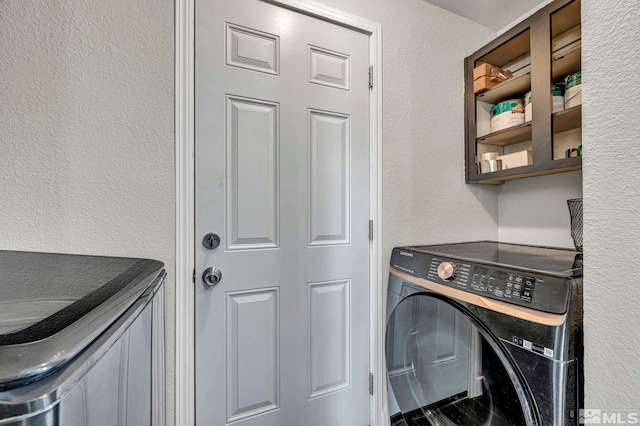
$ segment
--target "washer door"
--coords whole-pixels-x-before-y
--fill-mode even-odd
[[[386,354],[389,383],[404,418],[408,424],[457,425],[535,425],[537,418],[527,390],[501,345],[486,329],[468,314],[447,301],[432,294],[418,293],[403,299],[396,307],[389,318],[386,334]]]

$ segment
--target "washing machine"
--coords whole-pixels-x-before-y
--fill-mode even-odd
[[[435,425],[578,425],[579,411],[583,407],[582,254],[573,250],[512,244],[489,241],[394,248],[391,258],[387,310],[386,349],[389,408],[392,426]]]

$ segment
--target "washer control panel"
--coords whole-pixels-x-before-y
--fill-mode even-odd
[[[501,298],[513,300],[517,300],[524,303],[531,303],[534,291],[536,281],[535,277],[513,273],[509,273],[482,267],[474,267],[470,288],[479,293],[487,293],[492,295],[496,298]]]
[[[529,307],[534,309],[560,313],[565,311],[568,294],[568,286],[564,280],[535,274],[470,263],[462,261],[427,256],[426,278],[431,281],[468,292],[522,306]]]
[[[472,268],[471,264],[460,261],[454,263],[451,261],[434,257],[430,262],[427,274],[428,279],[438,282],[450,283],[457,287],[467,288],[470,283],[470,275]]]
[[[491,296],[498,299],[527,304],[531,303],[538,278],[530,275],[504,271],[479,265],[472,265],[461,262],[457,264],[434,256],[431,260],[428,275],[428,279],[438,282],[450,283],[461,289],[470,290],[474,293]]]
[[[491,265],[454,258],[428,254],[401,248],[395,248],[392,255],[391,266],[401,272],[466,292],[541,311],[552,313],[565,313],[569,302],[571,279],[551,276],[540,272],[521,270],[514,268],[505,268],[499,265]]]

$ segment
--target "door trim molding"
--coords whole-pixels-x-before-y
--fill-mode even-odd
[[[194,56],[195,26],[195,0],[175,0],[175,133],[176,217],[175,328],[175,354],[174,387],[175,396],[174,419],[169,418],[169,424],[191,426],[195,424],[195,344],[194,328],[195,308],[194,303],[195,291],[193,279],[195,260],[194,247],[194,217],[195,213],[194,196],[195,182],[194,169],[194,108],[195,102],[194,85],[195,67]]]
[[[176,57],[175,74],[175,134],[176,210],[175,357],[175,424],[190,426],[195,425],[195,314],[193,276],[195,262],[194,247],[194,192],[195,188],[194,175],[194,104],[195,100],[194,83],[195,0],[176,0],[175,13],[175,53]],[[370,97],[370,216],[374,223],[374,237],[370,244],[370,364],[374,378],[374,394],[370,400],[370,423],[374,426],[388,425],[388,414],[384,402],[386,379],[384,359],[384,329],[385,331],[382,244],[382,30],[381,25],[308,0],[261,0],[266,2],[359,31],[369,36],[369,64],[373,67],[374,82]]]

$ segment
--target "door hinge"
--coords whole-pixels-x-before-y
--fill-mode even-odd
[[[369,88],[370,90],[373,89],[373,68],[372,64],[369,68],[368,74],[369,76]]]
[[[369,223],[369,231],[368,238],[369,236],[369,241],[373,241],[374,224],[373,220],[370,220]]]
[[[192,281],[195,285],[196,279],[196,273],[194,268],[192,277]]]
[[[373,373],[370,373],[369,376],[369,391],[370,395],[373,395],[374,393],[374,377]]]

